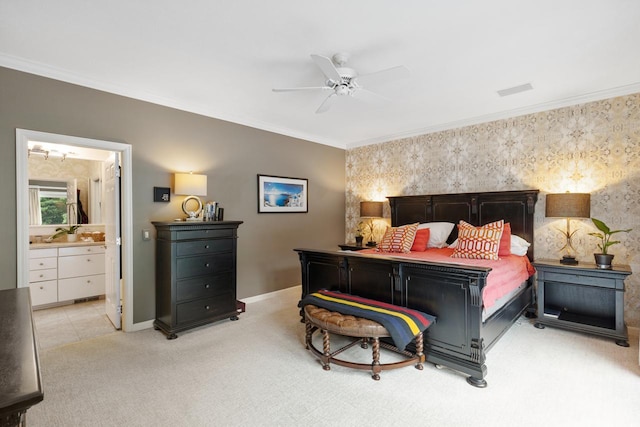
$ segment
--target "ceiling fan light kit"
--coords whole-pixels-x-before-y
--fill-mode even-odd
[[[316,113],[327,112],[337,97],[343,97],[348,96],[361,99],[365,101],[378,103],[382,101],[388,101],[388,98],[382,96],[363,87],[363,82],[365,84],[379,82],[387,80],[393,80],[408,77],[409,73],[408,69],[402,65],[368,74],[359,75],[355,69],[345,66],[351,55],[344,53],[337,53],[330,59],[323,56],[311,54],[311,58],[320,69],[326,78],[324,86],[312,87],[277,88],[271,89],[275,92],[302,91],[315,91],[319,90],[324,91],[332,91],[324,100],[316,111]]]

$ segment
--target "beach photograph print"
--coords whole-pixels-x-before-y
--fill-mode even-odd
[[[258,175],[258,213],[283,213],[308,212],[307,201],[308,203],[307,183],[307,179],[293,178],[274,176]]]

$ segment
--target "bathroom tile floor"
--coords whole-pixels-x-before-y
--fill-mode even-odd
[[[105,312],[105,299],[98,299],[69,305],[46,309],[32,311],[40,349],[42,350],[80,341],[91,338],[116,332]]]

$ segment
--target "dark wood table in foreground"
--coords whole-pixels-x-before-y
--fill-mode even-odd
[[[0,291],[0,427],[25,425],[25,416],[27,409],[43,400],[43,393],[38,354],[33,322],[29,288],[20,288]]]

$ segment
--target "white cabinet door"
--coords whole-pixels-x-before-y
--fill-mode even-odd
[[[35,306],[54,303],[58,301],[57,290],[57,280],[48,281],[33,283],[29,284],[31,296],[31,301],[33,306]]]
[[[104,294],[105,286],[105,277],[104,273],[99,275],[96,275],[63,279],[58,279],[58,301],[64,301],[85,298]]]
[[[58,279],[99,274],[104,274],[105,270],[105,254],[90,254],[92,255],[76,256],[60,256],[58,259]],[[104,294],[104,291],[99,294]]]

